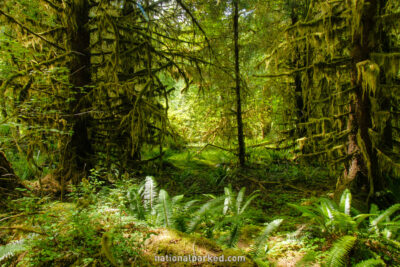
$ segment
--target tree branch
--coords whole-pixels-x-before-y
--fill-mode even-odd
[[[10,15],[6,13],[0,9],[0,14],[1,14],[19,26],[24,29],[31,34],[39,38],[50,45],[55,47],[60,50],[65,51],[65,49],[50,41],[45,38],[39,34],[38,34],[34,32],[30,29],[18,21]]]

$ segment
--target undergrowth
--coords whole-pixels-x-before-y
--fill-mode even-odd
[[[186,247],[187,243],[204,248],[204,253],[233,253],[246,256],[247,263],[259,266],[310,266],[314,264],[318,266],[400,266],[399,249],[400,203],[380,211],[374,204],[368,213],[362,213],[352,206],[352,194],[348,191],[344,192],[339,204],[327,197],[317,197],[317,188],[311,189],[315,182],[311,180],[310,175],[326,175],[321,167],[312,168],[286,164],[285,155],[269,154],[270,161],[279,161],[280,165],[271,165],[267,168],[248,169],[246,173],[237,170],[229,161],[212,167],[193,152],[184,158],[174,157],[165,160],[171,162],[181,161],[169,171],[140,179],[133,175],[125,174],[117,178],[118,172],[113,172],[115,183],[109,183],[109,174],[102,169],[92,170],[91,174],[78,186],[71,188],[67,202],[58,202],[46,197],[38,197],[23,189],[25,197],[9,202],[7,213],[0,218],[0,227],[5,230],[0,236],[0,263],[5,266],[154,266],[153,256]],[[187,190],[174,187],[171,183],[165,183],[165,175],[170,175],[176,185]],[[194,184],[203,190],[202,183],[213,189],[206,192],[195,191]],[[296,181],[301,181],[310,188],[297,186]],[[169,236],[168,243],[163,243],[163,236]],[[249,184],[247,178],[260,185]],[[273,185],[271,189],[266,185],[265,181]],[[170,248],[177,243],[177,248]]]

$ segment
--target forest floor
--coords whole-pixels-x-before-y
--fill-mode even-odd
[[[304,205],[311,204],[310,200],[320,197],[329,198],[335,183],[335,177],[331,177],[328,169],[320,166],[300,165],[278,156],[269,155],[268,161],[259,161],[244,169],[236,168],[225,154],[214,151],[206,151],[201,154],[190,152],[166,153],[162,162],[153,162],[127,180],[119,181],[110,186],[101,186],[102,173],[98,172],[84,182],[80,189],[70,193],[68,202],[60,202],[52,196],[42,197],[32,195],[12,201],[8,210],[0,215],[0,244],[14,244],[7,256],[2,255],[6,246],[0,248],[0,264],[4,260],[8,265],[2,266],[319,266],[333,242],[332,238],[315,233],[309,226],[309,219],[301,216],[299,212],[287,205],[289,203]],[[239,192],[241,188],[246,187],[246,195],[258,189],[258,195],[240,218],[241,222],[240,232],[236,245],[231,248],[227,245],[227,239],[230,233],[229,227],[214,228],[216,222],[212,220],[205,221],[198,230],[190,234],[157,223],[158,218],[148,214],[145,220],[138,220],[138,215],[130,212],[133,201],[128,188],[137,188],[137,184],[144,176],[154,176],[159,188],[165,189],[171,197],[183,194],[185,201],[196,200],[201,202],[212,197],[223,195],[228,184],[232,184],[232,191]],[[246,262],[238,263],[226,262],[212,263],[205,261],[200,261],[194,264],[186,262],[174,263],[157,261],[157,256],[190,255],[219,257],[238,256],[246,256]],[[266,224],[278,219],[284,219],[277,231],[270,235],[262,250],[262,256],[254,257],[254,246]],[[190,212],[182,215],[184,225],[194,216]],[[211,214],[209,218],[218,218],[218,214]],[[302,263],[308,257],[313,258],[307,263]]]

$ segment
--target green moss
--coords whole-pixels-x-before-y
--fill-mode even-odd
[[[155,260],[155,256],[184,256],[193,255],[202,256],[219,257],[223,256],[225,260],[229,257],[245,256],[244,252],[238,249],[223,249],[213,241],[196,235],[190,235],[174,230],[160,229],[158,235],[153,236],[146,244],[147,251],[146,255],[146,259],[153,263],[154,266],[160,263]],[[253,260],[245,257],[245,262],[238,263],[230,262],[218,263],[218,266],[254,266]],[[188,262],[178,262],[173,264],[176,266],[192,266],[192,264]],[[215,264],[206,260],[202,266],[215,266]]]
[[[254,225],[246,225],[242,227],[241,232],[240,240],[247,243],[252,241],[253,240],[259,235],[262,230],[262,227]]]

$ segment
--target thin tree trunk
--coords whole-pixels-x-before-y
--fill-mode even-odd
[[[239,44],[238,46],[239,38],[239,32],[238,25],[239,15],[238,4],[239,0],[234,0],[234,38],[235,60],[235,67],[236,89],[235,87],[236,95],[236,106],[237,128],[238,136],[239,154],[238,154],[240,166],[243,167],[245,166],[245,145],[243,129],[243,125],[241,105],[241,98],[240,77],[239,54]]]

